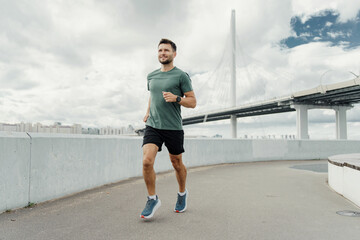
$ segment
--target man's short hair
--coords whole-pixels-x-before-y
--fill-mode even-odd
[[[162,38],[164,39],[161,39],[158,45],[159,48],[160,44],[170,44],[172,48],[174,51],[175,53],[177,48],[176,45],[173,41],[172,41],[168,39]]]

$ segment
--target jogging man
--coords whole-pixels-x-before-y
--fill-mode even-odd
[[[177,181],[179,186],[179,190],[174,211],[178,213],[184,212],[187,207],[187,202],[188,192],[186,188],[186,181],[187,171],[185,166],[182,161],[184,134],[182,127],[181,106],[189,108],[195,108],[196,104],[196,99],[192,87],[191,81],[188,75],[174,65],[173,61],[176,56],[176,47],[175,43],[167,39],[161,39],[158,45],[158,59],[161,64],[161,68],[147,75],[147,84],[150,95],[147,112],[144,118],[146,125],[145,134],[143,140],[143,175],[148,193],[148,199],[145,207],[140,216],[142,218],[148,219],[152,217],[157,209],[161,206],[161,202],[157,195],[155,190],[156,174],[153,168],[157,152],[161,151],[164,142],[168,150],[170,159],[175,170]]]

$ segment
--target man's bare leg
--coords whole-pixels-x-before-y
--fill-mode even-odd
[[[186,184],[187,170],[185,166],[182,161],[182,154],[176,155],[169,154],[172,164],[175,170],[176,176],[178,183],[179,187],[179,191],[177,201],[174,210],[175,212],[180,213],[184,212],[187,208],[187,201],[188,193],[186,189]]]
[[[145,181],[149,196],[146,204],[144,209],[140,215],[140,217],[144,219],[148,219],[152,218],[156,210],[161,206],[161,202],[160,200],[156,195],[155,187],[156,181],[156,175],[153,167],[155,160],[156,155],[158,151],[158,147],[154,144],[145,144],[143,147],[143,173],[144,181]]]
[[[156,183],[156,174],[153,167],[154,165],[156,155],[158,151],[158,146],[154,144],[145,144],[143,147],[143,175],[144,179],[148,192],[149,196],[155,195],[156,193],[155,187]]]
[[[182,154],[176,155],[169,154],[170,158],[170,159],[175,170],[176,176],[178,182],[179,188],[179,192],[185,192],[186,186],[187,169],[186,168],[182,161]]]

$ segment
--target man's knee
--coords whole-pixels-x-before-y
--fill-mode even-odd
[[[177,170],[181,169],[181,168],[183,165],[181,155],[170,155],[170,159],[174,168]]]
[[[143,158],[143,168],[144,170],[148,170],[153,168],[154,162],[155,159],[151,157],[145,155]]]

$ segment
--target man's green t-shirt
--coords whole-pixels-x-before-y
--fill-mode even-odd
[[[150,104],[150,114],[148,119],[146,125],[150,126],[154,128],[166,130],[182,130],[182,121],[180,104],[176,102],[166,102],[163,96],[163,92],[170,92],[178,96],[183,97],[186,92],[194,90],[192,88],[191,80],[187,74],[175,66],[174,68],[167,72],[163,72],[159,69],[154,71],[147,76],[147,81],[148,89],[150,92],[151,101]]]

